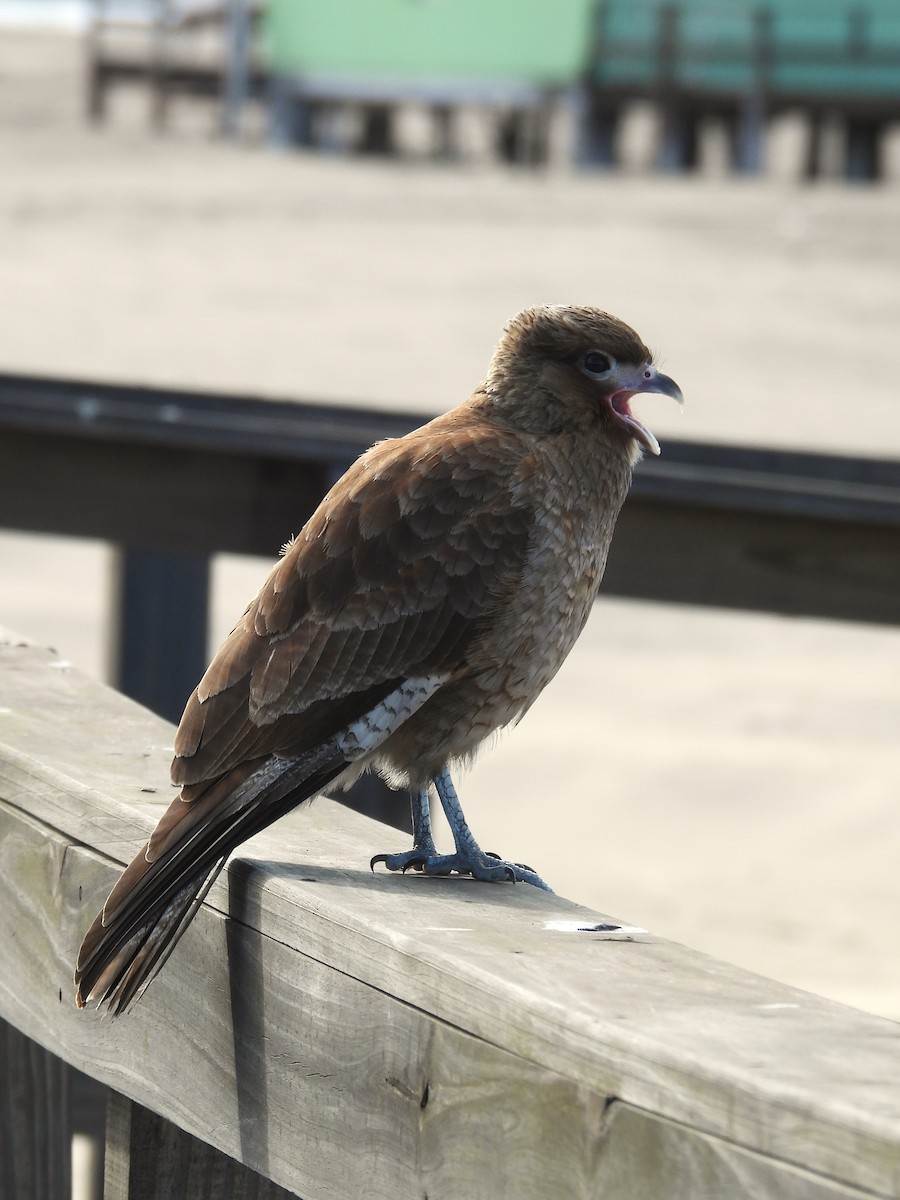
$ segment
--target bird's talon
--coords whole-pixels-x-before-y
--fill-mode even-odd
[[[426,870],[428,864],[431,860],[431,856],[426,852],[414,847],[411,851],[393,854],[377,854],[370,861],[370,868],[374,871],[375,864],[384,864],[388,871],[399,871],[404,874],[410,869],[418,871]]]
[[[535,875],[537,874],[534,868],[529,865],[518,862],[512,863],[504,863],[510,873],[508,877],[515,881],[515,869]],[[485,857],[493,859],[499,862],[504,862],[501,856],[495,852],[485,851]]]

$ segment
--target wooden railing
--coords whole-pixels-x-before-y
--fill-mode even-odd
[[[55,654],[8,633],[0,641],[0,1016],[6,1022],[0,1042],[0,1198],[59,1200],[68,1194],[69,1066],[108,1088],[106,1197],[242,1197],[365,1198],[600,1197],[609,1200],[767,1197],[847,1200],[900,1195],[900,1027],[726,965],[637,929],[604,930],[610,918],[530,888],[371,874],[367,859],[397,840],[393,832],[326,800],[288,817],[237,853],[158,979],[131,1013],[117,1020],[73,1007],[72,964],[81,937],[120,869],[146,837],[170,797],[167,773],[173,727],[124,697],[72,670]]]

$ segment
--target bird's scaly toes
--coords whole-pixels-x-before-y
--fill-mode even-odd
[[[495,854],[483,853],[475,857],[470,857],[459,854],[440,855],[436,854],[426,856],[414,849],[405,853],[376,855],[370,861],[370,867],[373,871],[376,863],[383,863],[388,870],[405,872],[411,869],[420,871],[429,876],[446,876],[451,874],[468,875],[483,882],[525,882],[548,892],[552,891],[536,872],[523,864],[513,863],[502,859]]]
[[[552,894],[552,890],[534,869],[524,864],[504,860],[497,855],[492,853],[484,854],[484,860],[476,860],[468,872],[478,879],[505,879],[511,882],[521,882],[529,884]]]

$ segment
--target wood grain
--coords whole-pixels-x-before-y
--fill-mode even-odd
[[[773,1200],[787,1196],[794,1200],[863,1200],[871,1194],[809,1172],[616,1101],[608,1111],[601,1189],[595,1194],[606,1200],[735,1200]]]
[[[0,1014],[57,1054],[279,1184],[305,1197],[689,1195],[892,1196],[900,1193],[900,1027],[755,976],[649,935],[621,936],[553,929],[549,921],[597,925],[605,916],[529,889],[370,874],[365,863],[373,852],[398,848],[399,835],[329,802],[318,802],[247,845],[216,887],[164,971],[134,1012],[117,1022],[72,1007],[71,967],[80,937],[120,868],[146,836],[171,794],[166,780],[172,727],[59,663],[51,653],[10,638],[0,656]],[[754,1190],[691,1190],[691,1179],[752,1180]],[[638,1171],[648,1190],[609,1190]]]

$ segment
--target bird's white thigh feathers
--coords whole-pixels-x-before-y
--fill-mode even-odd
[[[365,714],[336,736],[335,745],[347,762],[355,762],[374,751],[423,705],[446,680],[446,674],[436,674],[423,677],[409,678]]]

